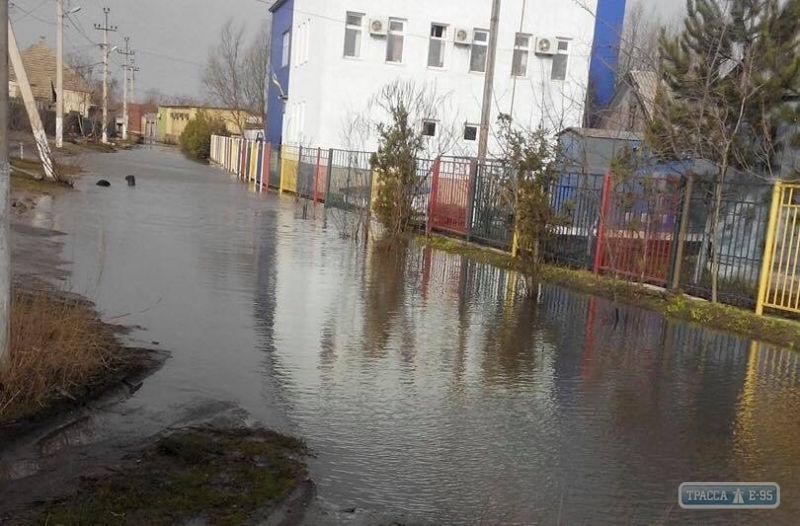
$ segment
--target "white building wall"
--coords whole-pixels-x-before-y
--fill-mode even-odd
[[[459,136],[449,154],[475,155],[478,141],[463,140],[464,123],[479,123],[485,74],[469,71],[471,47],[454,44],[454,30],[459,29],[489,29],[492,2],[488,0],[440,0],[421,2],[409,0],[295,0],[292,61],[284,135],[287,143],[339,148],[375,150],[377,143],[374,131],[366,137],[353,131],[352,121],[357,115],[372,121],[381,118],[376,109],[369,110],[369,102],[382,87],[398,79],[410,79],[434,89],[444,100],[437,118],[440,122],[439,134],[444,126]],[[517,124],[530,128],[543,127],[551,131],[581,125],[586,91],[597,0],[578,2],[570,0],[503,0],[501,13],[491,124],[494,132],[499,113],[511,114]],[[387,21],[390,17],[406,20],[402,64],[386,63],[387,37],[370,36],[369,23],[372,18]],[[570,42],[566,81],[551,80],[552,57],[534,54],[536,37],[564,38]],[[360,58],[344,58],[345,20],[348,11],[364,14]],[[429,37],[432,22],[447,25],[445,68],[428,68]],[[511,74],[515,37],[518,32],[531,35],[527,76],[515,79]],[[490,151],[499,152],[499,144],[492,133]]]

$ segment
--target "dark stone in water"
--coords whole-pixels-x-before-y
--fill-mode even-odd
[[[110,187],[111,185],[109,181],[102,179],[96,183],[97,186],[104,187]]]
[[[125,178],[128,184],[128,186],[136,186],[136,179],[134,175],[127,175]]]

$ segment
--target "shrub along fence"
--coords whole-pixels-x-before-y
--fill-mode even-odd
[[[712,228],[713,183],[672,172],[655,172],[618,178],[611,174],[564,173],[553,182],[549,190],[550,205],[558,218],[541,244],[544,258],[549,262],[687,292],[700,297],[711,297],[712,250],[716,250],[719,301],[744,306],[800,313],[800,184],[785,182],[771,182],[740,176],[730,178],[724,185],[717,229]],[[215,136],[212,140],[211,161],[260,189],[270,188],[337,209],[353,211],[371,210],[379,179],[370,166],[370,152],[290,146],[276,148],[267,143]],[[418,159],[414,211],[427,232],[440,232],[499,249],[514,251],[515,205],[511,172],[504,162],[496,160],[479,161],[472,158],[444,157],[435,160]]]

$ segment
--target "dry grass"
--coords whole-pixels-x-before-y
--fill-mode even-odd
[[[83,156],[78,155],[71,157],[63,157],[54,161],[54,166],[59,179],[58,181],[54,181],[45,179],[45,172],[40,160],[36,158],[30,158],[22,159],[15,157],[10,159],[13,177],[17,179],[27,179],[33,183],[38,183],[45,186],[56,187],[73,187],[75,177],[83,171]]]
[[[16,291],[12,297],[10,360],[0,371],[0,422],[32,415],[60,401],[75,399],[102,382],[109,372],[119,367],[122,361],[122,351],[109,327],[102,322],[89,304],[43,292],[29,293]]]

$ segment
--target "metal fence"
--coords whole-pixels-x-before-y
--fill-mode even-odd
[[[645,282],[663,286],[667,284],[671,263],[670,258],[676,238],[677,217],[680,213],[680,180],[675,177],[656,174],[635,175],[624,180],[615,180],[611,174],[605,174],[599,216],[599,230],[594,269],[641,282]]]
[[[766,253],[762,263],[756,310],[759,314],[766,307],[800,315],[800,270],[797,265],[800,258],[800,223],[798,223],[798,214],[800,210],[800,183],[776,182],[773,188],[766,239]]]
[[[596,249],[597,231],[603,184],[603,175],[564,173],[551,186],[549,193],[551,206],[556,218],[556,224],[549,235],[544,241],[544,254],[550,261],[578,268],[591,268]]]
[[[711,256],[712,246],[716,247],[719,265],[718,276],[719,297],[725,302],[745,306],[752,306],[755,302],[769,213],[772,185],[761,180],[740,178],[723,185],[716,242],[712,242],[712,236],[714,188],[710,182],[694,182],[687,217],[687,232],[683,262],[680,268],[680,281],[683,289],[694,295],[707,298],[711,297]]]
[[[512,189],[510,185],[510,172],[505,163],[494,161],[488,161],[478,164],[475,170],[475,179],[469,237],[473,240],[501,249],[510,249],[512,243],[515,215]]]
[[[326,188],[325,205],[345,210],[365,210],[369,208],[371,199],[373,177],[370,162],[370,154],[366,152],[357,152],[341,150],[330,150],[328,154],[330,161]]]
[[[800,313],[800,222],[796,221],[800,204],[800,186],[796,183],[771,183],[738,175],[729,178],[722,188],[716,235],[712,236],[714,188],[712,181],[652,170],[622,179],[609,174],[562,173],[547,190],[554,221],[540,247],[547,262],[609,274],[628,280],[679,289],[700,297],[710,297],[713,254],[717,255],[717,299],[726,303]],[[516,220],[513,175],[507,164],[499,160],[480,161],[470,158],[417,159],[413,206],[416,223],[430,232],[438,232],[508,251],[513,246]],[[382,180],[371,166],[371,153],[295,146],[273,147],[269,144],[228,137],[212,137],[211,161],[261,188],[269,187],[346,211],[373,210]]]
[[[431,180],[429,219],[430,228],[440,231],[447,232],[462,236],[466,236],[470,229],[471,223],[469,215],[472,189],[473,173],[477,165],[477,160],[468,158],[440,158]]]

